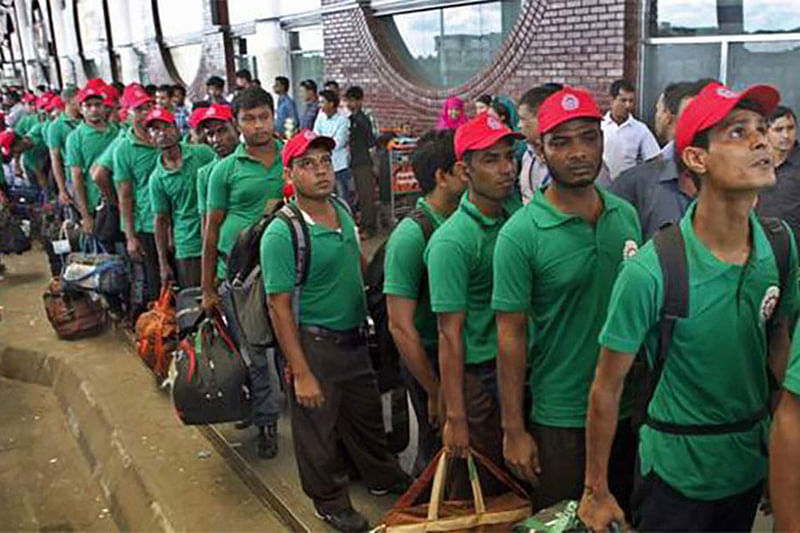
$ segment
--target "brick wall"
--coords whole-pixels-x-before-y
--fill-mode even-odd
[[[516,99],[528,88],[547,81],[555,81],[584,87],[594,92],[604,107],[608,102],[607,89],[612,81],[625,75],[635,80],[638,62],[638,0],[530,0],[492,62],[481,70],[462,86],[445,89],[427,86],[416,80],[398,59],[368,7],[361,5],[345,11],[334,12],[324,15],[325,77],[337,79],[342,85],[359,84],[365,89],[365,105],[375,113],[383,126],[395,125],[409,119],[420,129],[433,125],[444,100],[451,95],[457,95],[470,101],[482,94],[508,94]],[[335,4],[338,0],[323,0],[323,4]]]

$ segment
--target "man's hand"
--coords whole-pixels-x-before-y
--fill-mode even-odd
[[[138,239],[134,236],[127,236],[126,243],[127,251],[132,260],[137,261],[143,261],[144,257],[144,251],[142,246]]]
[[[624,513],[611,493],[606,490],[599,493],[594,493],[591,489],[585,488],[578,510],[578,516],[588,530],[594,532],[611,531],[613,523],[622,526],[625,522]]]
[[[449,417],[445,422],[442,435],[442,441],[444,449],[453,456],[462,458],[466,458],[469,450],[469,433],[466,418],[453,419]]]
[[[161,287],[169,287],[175,279],[172,269],[168,264],[166,264],[162,266],[161,265],[160,269]]]
[[[202,309],[206,312],[207,316],[219,306],[219,294],[213,289],[209,290],[203,290],[202,294],[201,305]]]
[[[531,435],[523,429],[504,432],[503,445],[503,453],[506,465],[515,476],[537,486],[541,469],[539,462],[537,444]]]
[[[294,375],[294,387],[295,397],[299,405],[306,408],[318,408],[324,406],[325,400],[320,384],[310,370],[309,372]]]
[[[68,194],[65,190],[60,190],[59,193],[58,199],[60,204],[66,206],[66,205],[70,205],[72,204],[72,200]]]
[[[93,235],[94,225],[94,220],[92,216],[87,213],[82,216],[82,226],[85,232],[89,235]]]

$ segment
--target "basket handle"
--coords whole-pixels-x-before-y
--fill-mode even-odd
[[[450,458],[450,454],[446,452],[440,454],[435,473],[431,493],[431,499],[428,508],[428,521],[434,521],[439,519],[439,515],[440,505],[444,495],[447,468],[447,464]],[[472,490],[475,514],[482,514],[486,512],[485,502],[473,455],[473,450],[469,449],[467,456],[467,467]]]

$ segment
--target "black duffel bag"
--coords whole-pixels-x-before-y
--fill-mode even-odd
[[[174,359],[177,373],[172,389],[173,404],[180,419],[187,425],[208,424],[239,421],[249,417],[251,407],[248,370],[244,360],[231,340],[227,330],[218,314],[211,318],[203,318],[194,334],[183,339]]]

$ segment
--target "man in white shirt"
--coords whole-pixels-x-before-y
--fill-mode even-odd
[[[537,114],[541,104],[547,97],[563,88],[562,84],[554,83],[547,83],[533,88],[522,95],[518,105],[519,125],[520,131],[525,137],[527,148],[522,160],[519,177],[519,187],[523,204],[528,203],[536,190],[548,184],[550,178],[548,169],[546,165],[537,154],[539,139]]]
[[[625,170],[658,155],[660,148],[655,138],[646,125],[633,117],[632,112],[635,106],[635,88],[631,83],[625,80],[616,80],[611,84],[610,93],[612,100],[611,108],[604,117],[601,124],[604,136],[604,151],[603,158],[609,169],[612,180]]]
[[[338,197],[348,202],[352,208],[354,201],[354,186],[349,167],[350,160],[349,139],[350,120],[338,112],[339,98],[336,93],[330,90],[324,90],[319,93],[319,112],[315,121],[313,131],[321,136],[332,138],[336,144],[332,152],[332,161],[336,182],[335,192]]]

